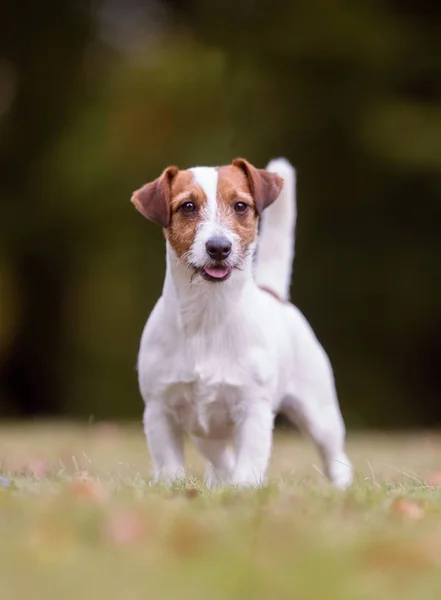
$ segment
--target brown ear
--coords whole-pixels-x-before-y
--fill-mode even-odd
[[[232,164],[242,169],[247,177],[251,192],[254,199],[257,212],[261,214],[263,210],[277,199],[283,187],[284,182],[282,178],[278,175],[262,169],[257,169],[246,160],[241,158],[237,158],[233,160]]]
[[[148,219],[158,224],[164,228],[168,227],[170,219],[171,184],[173,177],[177,174],[179,169],[173,165],[164,170],[160,177],[152,182],[145,185],[133,193],[131,201],[139,212]]]

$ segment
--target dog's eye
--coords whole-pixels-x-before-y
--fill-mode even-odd
[[[191,214],[195,212],[196,208],[195,204],[192,202],[188,202],[190,201],[183,203],[180,208],[185,214]]]
[[[234,208],[235,212],[239,214],[243,214],[247,212],[248,208],[248,205],[244,202],[236,202],[234,206]]]

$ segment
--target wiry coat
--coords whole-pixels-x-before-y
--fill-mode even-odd
[[[153,460],[155,480],[169,483],[184,475],[183,437],[189,435],[207,460],[207,480],[209,484],[260,485],[264,482],[271,449],[274,414],[281,411],[312,436],[318,447],[328,476],[337,487],[345,488],[352,481],[352,468],[344,450],[345,429],[338,404],[330,362],[303,315],[288,301],[294,245],[294,234],[296,214],[294,168],[284,159],[273,160],[265,170],[258,170],[242,159],[236,159],[230,166],[218,168],[200,167],[184,171],[170,166],[159,179],[134,193],[133,202],[144,215],[162,225],[166,236],[167,267],[163,293],[148,320],[142,336],[138,362],[140,391],[145,402],[144,427]],[[207,242],[220,237],[228,242],[228,257],[214,262],[207,254]],[[258,221],[262,216],[261,231],[258,237]]]

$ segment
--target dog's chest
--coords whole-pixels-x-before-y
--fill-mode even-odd
[[[164,391],[164,399],[168,407],[173,413],[180,425],[187,433],[199,436],[220,437],[227,435],[230,429],[239,418],[246,404],[247,396],[243,373],[229,361],[211,360],[207,357],[203,360],[194,363],[189,356],[186,361],[177,370],[175,380],[167,385]]]
[[[169,385],[165,394],[165,401],[185,431],[193,435],[215,437],[224,437],[239,418],[246,402],[243,381],[235,380],[233,374],[218,368],[212,370],[205,365],[201,365],[193,370],[187,370],[177,377],[177,380]]]
[[[213,438],[221,438],[229,435],[251,403],[265,395],[271,397],[275,376],[274,361],[269,360],[266,344],[259,327],[249,324],[244,313],[240,312],[237,319],[225,319],[225,315],[209,315],[208,324],[202,321],[191,331],[185,330],[173,320],[173,315],[158,320],[161,326],[152,330],[152,337],[144,336],[139,363],[141,388],[146,402],[160,401],[183,430],[192,435]]]

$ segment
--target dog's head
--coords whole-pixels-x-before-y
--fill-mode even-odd
[[[256,168],[244,159],[237,158],[230,165],[218,168],[204,167],[182,170],[173,166],[166,169],[158,179],[145,185],[133,194],[132,201],[136,208],[147,218],[163,227],[167,239],[177,258],[196,274],[211,282],[221,282],[227,280],[235,269],[242,269],[248,257],[252,256],[256,245],[259,218],[263,210],[277,198],[283,186],[283,179],[276,174]]]

